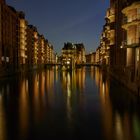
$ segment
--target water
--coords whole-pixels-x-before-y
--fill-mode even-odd
[[[48,69],[40,72],[36,72],[30,73],[26,76],[22,76],[12,77],[7,80],[0,81],[0,140],[36,140],[49,139],[47,140],[56,139],[71,139],[69,140],[78,139],[83,139],[88,140],[92,139],[99,140],[140,140],[140,102],[139,98],[130,93],[123,87],[113,80],[109,78],[106,72],[94,67],[87,68],[78,69],[72,72],[60,71],[55,68]]]

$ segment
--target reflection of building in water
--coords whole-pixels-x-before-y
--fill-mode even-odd
[[[73,119],[71,118],[72,112],[71,114],[72,110],[72,107],[76,100],[78,100],[79,101],[78,106],[83,107],[84,99],[83,94],[82,94],[85,87],[85,68],[80,68],[82,69],[78,69],[75,71],[76,70],[72,71],[62,71],[61,76],[62,74],[62,81],[61,79],[62,83],[62,90],[65,98],[66,98],[68,118],[69,120]],[[78,95],[77,92],[77,91],[80,91]]]
[[[140,137],[140,128],[140,119],[137,118],[138,114],[135,114],[135,109],[137,108],[133,106],[133,102],[135,104],[136,100],[135,102],[133,98],[125,98],[129,96],[122,96],[119,92],[118,94],[117,89],[114,89],[114,87],[112,91],[112,83],[110,83],[109,79],[104,75],[106,74],[100,71],[100,73],[99,75],[97,74],[99,81],[97,80],[99,83],[99,91],[101,104],[102,120],[103,128],[103,132],[105,139],[110,140],[122,140],[126,139],[128,140],[132,140],[136,138],[139,139]],[[131,110],[130,108],[131,105]]]
[[[55,93],[54,89],[55,91],[54,86],[54,69],[47,69],[45,73],[45,85],[47,97],[48,103],[47,104],[51,105],[49,106],[53,105],[54,101],[54,91]]]
[[[38,117],[37,113],[38,115],[39,105],[39,75],[37,74],[35,75],[34,84],[34,88],[33,92],[34,94],[33,98],[34,108],[34,112],[35,114],[34,113],[35,119],[35,121]]]
[[[4,92],[3,94],[4,90],[3,92],[4,89],[0,89],[0,140],[6,140],[6,126],[5,113],[4,109],[3,100],[4,99],[3,96]]]
[[[72,115],[71,117],[72,114],[71,115],[72,110],[71,101],[72,97],[71,93],[72,95],[72,92],[71,87],[72,89],[71,84],[71,78],[70,73],[67,73],[67,80],[66,85],[67,95],[66,93],[67,99],[67,115],[69,120],[73,119],[72,118]]]
[[[19,119],[20,129],[20,133],[24,136],[26,135],[28,126],[29,116],[29,100],[28,85],[28,80],[24,79],[20,79],[19,84],[20,89],[19,94],[20,92],[19,99]]]
[[[76,86],[79,88],[77,89],[82,91],[85,87],[85,68],[80,68],[82,69],[77,69],[76,72]]]
[[[76,82],[76,73],[74,69],[72,72],[72,83],[71,81],[72,85],[72,89],[75,91],[77,87]]]
[[[91,66],[90,69],[91,67],[91,72],[90,72],[92,80],[96,79],[95,78],[95,66]]]
[[[97,69],[97,73],[96,71],[98,77],[95,79],[99,79],[97,81],[98,84],[99,82],[99,90],[101,105],[102,113],[102,117],[104,132],[105,137],[109,140],[112,140],[112,136],[111,136],[113,132],[112,131],[113,127],[112,129],[113,123],[112,125],[113,120],[112,120],[113,118],[112,113],[112,109],[109,97],[109,82],[106,78],[105,80],[102,73],[101,72],[101,70],[99,74],[99,69]]]
[[[69,72],[65,71],[62,71],[61,74],[61,78],[60,76],[62,83],[62,88],[63,92],[66,92],[67,90],[67,73]]]
[[[58,70],[59,66],[55,66],[54,69],[54,81],[57,82],[58,82]]]
[[[33,98],[32,96],[33,102],[33,106],[34,106],[33,110],[33,114],[34,118],[33,118],[35,123],[38,123],[40,120],[42,116],[43,112],[41,104],[42,104],[43,100],[42,95],[40,91],[42,90],[40,90],[41,84],[41,80],[40,82],[41,78],[40,77],[41,75],[37,73],[33,76]]]
[[[61,75],[62,77],[61,76],[62,80],[62,89],[64,93],[66,93],[68,98],[70,98],[72,90],[72,84],[71,86],[72,82],[72,77],[71,72],[66,71],[62,71]]]
[[[63,95],[66,101],[67,112],[68,122],[68,124],[69,122],[71,126],[73,122],[72,116],[73,114],[73,106],[74,108],[78,99],[78,106],[82,108],[83,108],[84,98],[82,93],[83,93],[84,86],[85,82],[85,71],[84,69],[80,69],[78,70],[69,72],[67,71],[62,71],[61,76],[62,74],[62,81],[61,79],[62,83],[62,87]],[[78,91],[81,91],[79,92],[78,93],[77,95],[77,90]]]
[[[69,83],[67,83],[70,76],[71,84],[71,91],[75,92],[76,90],[80,90],[82,91],[85,87],[85,68],[80,68],[82,69],[77,69],[70,72],[66,71],[62,71],[61,75],[62,75],[61,79],[62,77],[62,87],[63,91],[65,91],[66,93],[67,89],[67,84]]]
[[[42,101],[44,98],[45,91],[44,93],[45,85],[45,76],[44,72],[43,72],[39,74],[39,82],[40,80],[39,85],[39,92],[41,95]]]
[[[54,70],[53,69],[50,69],[46,70],[46,71],[45,75],[46,73],[45,77],[47,90],[48,92],[52,92],[54,84]]]
[[[74,77],[72,76],[75,76],[74,71],[68,72],[70,71],[63,71],[62,70],[60,79],[61,81],[62,91],[64,98],[66,101],[67,116],[69,122],[70,121],[71,123],[72,115],[71,117],[72,113],[71,114],[72,111],[72,106],[71,102],[72,104],[71,100],[72,102],[73,91],[72,84],[72,80]]]
[[[95,68],[95,80],[96,86],[98,86],[100,81],[100,69],[99,68]]]
[[[71,97],[71,80],[70,73],[67,73],[67,84],[66,82],[67,86],[66,84],[67,88],[65,89],[67,89],[68,97]]]
[[[53,75],[52,76],[50,70],[49,70],[45,72],[40,72],[35,74],[32,78],[32,82],[30,81],[32,84],[30,84],[34,87],[31,90],[33,94],[32,96],[34,97],[32,97],[33,107],[34,105],[33,110],[34,118],[33,118],[36,124],[37,123],[44,117],[44,112],[43,108],[45,108],[47,104],[53,103],[52,102],[50,98],[52,93],[50,92],[50,88],[52,88]]]

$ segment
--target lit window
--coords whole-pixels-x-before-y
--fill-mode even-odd
[[[139,61],[139,49],[137,49],[137,61]]]
[[[137,14],[140,14],[140,8],[137,9]]]

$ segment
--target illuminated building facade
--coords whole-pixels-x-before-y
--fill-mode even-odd
[[[85,48],[83,43],[78,43],[80,44],[75,44],[76,48],[76,64],[86,63],[84,62],[86,62],[85,53]]]
[[[123,30],[121,26],[122,24],[122,19],[123,15],[122,15],[121,11],[124,6],[126,2],[126,0],[110,0],[110,7],[107,9],[106,13],[106,17],[105,18],[106,22],[103,28],[103,29],[100,40],[100,49],[101,47],[100,56],[100,64],[108,65],[112,71],[113,70],[124,72],[122,70],[122,69],[125,65],[125,57],[126,49],[122,47],[126,38],[126,35],[124,29]]]
[[[139,61],[140,57],[139,53],[140,49],[140,1],[138,0],[110,0],[110,8],[108,8],[106,15],[106,23],[104,26],[100,42],[100,47],[97,48],[96,53],[96,62],[100,64],[109,64],[109,68],[111,72],[114,76],[117,79],[122,83],[128,87],[128,88],[137,93],[140,94],[140,66]],[[109,58],[108,60],[105,58]]]
[[[101,47],[99,46],[96,50],[96,57],[95,58],[96,64],[100,65],[100,57],[101,53],[100,55]]]
[[[44,64],[47,64],[49,59],[49,52],[48,54],[49,50],[49,44],[47,38],[44,43]]]
[[[106,24],[105,24],[103,29],[100,41],[100,64],[103,65],[109,65],[110,63],[110,52],[109,39],[108,40],[109,36],[109,32],[108,34],[109,26]]]
[[[69,43],[64,43],[64,47],[62,49],[62,58],[61,63],[65,65],[75,65],[76,59],[76,46],[72,43],[71,43],[67,42]]]
[[[88,54],[86,54],[86,63],[92,64],[96,64],[96,52],[92,52]]]
[[[48,49],[48,62],[49,64],[53,64],[55,61],[55,55],[53,47],[54,46],[50,43],[49,42]]]
[[[43,65],[50,64],[54,63],[54,52],[53,47],[43,35],[39,35],[39,34],[36,27],[32,25],[28,25],[27,34],[27,44],[28,48],[27,49],[28,55],[27,55],[29,67],[34,68],[41,68],[45,66]]]
[[[12,74],[18,72],[25,71],[29,69],[35,68],[39,68],[40,65],[48,64],[49,63],[53,63],[55,58],[54,51],[52,45],[48,45],[48,41],[45,39],[43,35],[39,35],[37,28],[32,25],[28,25],[28,23],[23,12],[18,12],[12,7],[7,5],[5,1],[6,0],[0,0],[0,76]]]
[[[45,53],[46,51],[46,58],[47,56],[46,63],[50,63],[50,55],[51,57],[50,52],[51,54],[50,45],[51,47],[50,43],[47,43],[46,49]]]
[[[18,70],[18,63],[17,59],[18,55],[17,51],[18,47],[18,31],[17,33],[18,27],[18,18],[16,10],[14,8],[7,5],[6,4],[4,0],[0,0],[0,75],[11,74]]]
[[[39,35],[38,40],[38,65],[40,65],[40,66],[44,64],[44,56],[45,52],[44,54],[45,43],[45,39],[43,35]]]
[[[28,25],[27,30],[27,47],[28,45],[27,50],[27,56],[28,60],[27,58],[28,64],[28,68],[32,69],[33,68],[37,68],[37,64],[38,56],[37,58],[38,54],[38,32],[36,27],[32,25]]]
[[[76,64],[82,64],[86,62],[85,52],[85,48],[83,43],[75,44],[71,43],[67,42],[69,43],[64,43],[64,47],[62,49],[62,61],[61,59],[62,64],[67,65],[71,65],[74,69],[75,65]]]
[[[102,33],[100,39],[100,58],[99,63],[102,65],[106,65],[111,66],[115,65],[114,53],[115,51],[115,21],[116,23],[115,18],[115,4],[114,6],[112,1],[111,0],[110,8],[107,9],[105,19],[106,22],[104,26],[103,27]]]
[[[18,61],[20,69],[23,70],[23,67],[25,70],[25,66],[27,63],[27,21],[25,19],[25,14],[22,12],[18,12],[19,22],[19,41],[18,56]]]
[[[106,13],[106,32],[107,40],[108,38],[106,45],[107,43],[106,50],[107,50],[106,53],[107,64],[109,65],[113,65],[113,55],[114,57],[113,51],[115,44],[115,8],[116,7],[112,6],[109,8],[108,9]]]
[[[126,40],[125,46],[127,51],[126,52],[126,67],[127,73],[126,73],[130,82],[132,83],[138,80],[140,80],[140,53],[139,55],[140,51],[140,1],[135,1],[133,2],[132,2],[122,10],[122,12],[124,15],[123,19],[123,23],[122,28],[126,30],[127,37]]]

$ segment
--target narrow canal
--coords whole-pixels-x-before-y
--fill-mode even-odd
[[[95,140],[140,140],[140,99],[132,94],[131,94],[124,88],[114,81],[109,78],[106,72],[94,67],[88,67],[79,69],[69,72],[64,71],[60,71],[55,68],[51,68],[40,72],[36,72],[30,73],[26,76],[22,76],[12,77],[7,80],[0,81],[0,140],[40,140],[47,139],[45,140],[58,139],[68,139],[72,140],[76,139]]]

